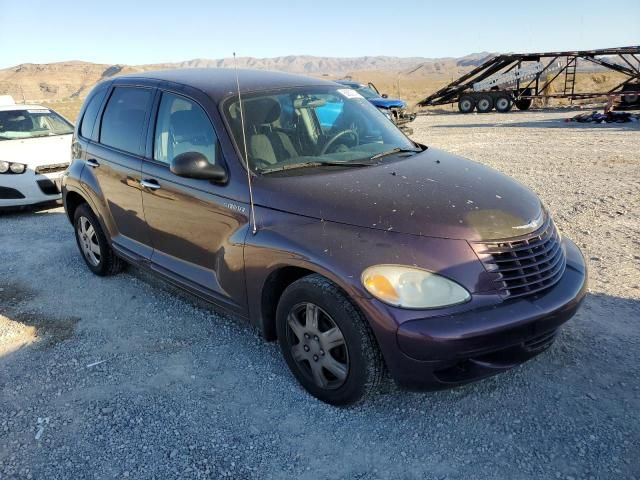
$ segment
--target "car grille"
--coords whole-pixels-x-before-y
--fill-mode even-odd
[[[507,240],[487,242],[473,242],[472,245],[488,272],[493,273],[496,289],[501,296],[510,298],[528,296],[542,291],[556,284],[563,275],[566,265],[565,254],[560,240],[560,236],[551,218],[547,217],[546,221],[540,229],[528,235]]]
[[[61,164],[56,164],[44,165],[36,167],[35,172],[38,174],[47,174],[54,173],[66,170],[69,164],[67,163],[59,163]]]

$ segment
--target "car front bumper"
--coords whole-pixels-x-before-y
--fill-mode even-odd
[[[564,275],[558,283],[548,290],[536,295],[457,313],[407,321],[401,324],[396,331],[396,349],[385,349],[385,359],[393,377],[401,387],[413,390],[437,390],[467,383],[499,373],[522,363],[544,351],[552,344],[559,327],[575,314],[587,291],[587,273],[584,259],[578,247],[569,240],[564,239],[567,265]]]
[[[29,168],[24,174],[0,174],[0,208],[7,208],[40,204],[60,200],[61,198],[61,182],[63,171],[44,174],[39,174]]]

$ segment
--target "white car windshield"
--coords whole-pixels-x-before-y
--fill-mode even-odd
[[[322,165],[341,166],[354,166],[373,160],[393,151],[420,151],[419,147],[410,140],[390,121],[356,91],[347,87],[299,87],[283,90],[242,95],[248,161],[251,169],[262,174],[285,169]],[[224,104],[223,109],[240,152],[244,151],[239,103],[235,96]]]
[[[73,133],[73,126],[62,117],[56,113],[48,109],[42,108],[0,111],[0,140],[7,140],[59,135],[64,135]]]

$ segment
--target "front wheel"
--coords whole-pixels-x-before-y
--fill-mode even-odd
[[[276,316],[278,340],[283,356],[293,374],[306,390],[320,400],[335,405],[345,405],[357,402],[376,389],[383,378],[384,364],[375,339],[365,319],[341,290],[334,284],[320,275],[310,275],[294,282],[285,290],[279,302]]]
[[[464,95],[459,100],[458,104],[458,108],[461,113],[469,113],[473,111],[476,106],[475,100],[472,96]]]
[[[74,214],[74,221],[76,242],[85,262],[90,270],[97,275],[104,276],[116,274],[122,270],[125,265],[124,261],[119,258],[115,255],[108,242],[100,224],[89,205],[85,204],[79,205]]]

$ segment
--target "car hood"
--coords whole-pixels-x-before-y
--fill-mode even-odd
[[[406,106],[405,102],[398,99],[394,99],[384,98],[383,97],[370,99],[368,100],[375,106],[381,108],[405,108]]]
[[[343,168],[311,172],[301,169],[255,177],[254,192],[256,204],[270,208],[310,217],[369,228],[425,236],[471,240],[491,240],[515,237],[537,230],[543,218],[543,206],[535,194],[508,176],[478,163],[435,149],[430,148],[422,153],[394,161],[387,158],[378,166]]]
[[[42,165],[68,163],[70,162],[71,154],[71,146],[72,134],[63,135],[23,139],[7,140],[0,141],[0,160],[23,163],[30,167],[34,167]]]

